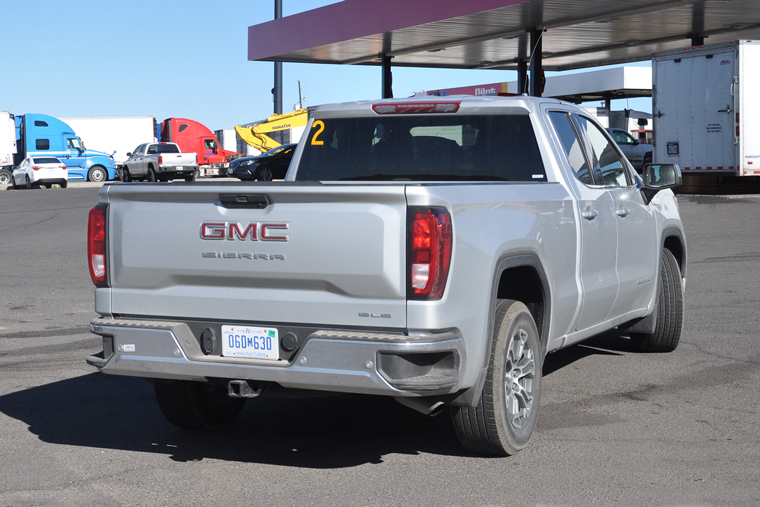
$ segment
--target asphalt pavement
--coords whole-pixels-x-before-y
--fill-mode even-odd
[[[88,332],[88,323],[93,316],[93,290],[86,263],[87,212],[96,202],[98,188],[70,186],[66,189],[38,189],[0,192],[0,451],[0,505],[178,505],[529,505],[607,506],[612,505],[684,505],[755,506],[760,504],[760,311],[760,225],[757,220],[760,196],[679,196],[689,249],[685,328],[677,351],[667,354],[633,353],[626,336],[613,331],[547,356],[538,429],[527,449],[513,457],[498,458],[467,453],[459,446],[446,413],[431,419],[384,398],[346,395],[300,399],[253,399],[229,428],[213,433],[184,431],[171,426],[159,412],[150,384],[140,379],[105,376],[84,363],[84,357],[100,350],[99,339]]]

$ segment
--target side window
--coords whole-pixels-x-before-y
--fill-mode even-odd
[[[582,132],[584,132],[589,142],[592,159],[592,171],[597,178],[600,174],[604,185],[613,187],[630,186],[631,182],[623,156],[619,154],[614,145],[604,134],[602,130],[586,117],[578,115],[574,115]]]
[[[204,142],[205,146],[205,148],[210,150],[214,150],[216,149],[216,145],[215,141],[210,139],[206,139]]]
[[[632,138],[624,133],[617,131],[612,132],[613,138],[618,145],[624,145],[633,144]]]
[[[49,150],[50,148],[50,143],[49,139],[37,139],[36,142],[36,150]]]
[[[155,145],[152,145],[148,147],[147,152],[149,154],[153,154],[157,153],[157,149]]]
[[[589,170],[587,161],[584,153],[584,149],[567,113],[558,111],[548,113],[549,117],[575,176],[578,180],[587,185],[593,185],[594,183]]]

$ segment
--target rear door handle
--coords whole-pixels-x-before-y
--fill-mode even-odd
[[[626,208],[619,208],[617,209],[616,210],[616,214],[621,217],[626,217],[629,213],[630,215],[630,209]]]
[[[587,209],[582,212],[582,216],[584,219],[591,220],[595,218],[599,215],[598,211],[593,209]]]

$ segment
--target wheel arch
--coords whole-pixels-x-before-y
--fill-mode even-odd
[[[534,251],[523,250],[505,253],[498,258],[491,283],[491,294],[488,312],[488,321],[485,351],[477,381],[472,387],[458,393],[449,403],[455,406],[463,406],[474,407],[478,404],[486,378],[490,351],[492,347],[495,309],[498,299],[512,299],[524,303],[532,315],[538,329],[542,352],[542,358],[546,355],[551,313],[551,292],[546,272],[538,254]]]
[[[664,229],[661,242],[661,248],[670,250],[673,254],[677,261],[681,272],[682,277],[686,277],[687,261],[686,243],[682,231],[675,227],[671,227]]]

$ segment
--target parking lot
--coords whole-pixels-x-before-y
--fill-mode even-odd
[[[748,506],[760,504],[760,341],[757,330],[760,325],[760,227],[757,222],[760,195],[705,196],[681,195],[679,200],[689,248],[685,327],[679,348],[671,354],[634,354],[625,336],[612,332],[547,356],[537,434],[526,449],[514,457],[498,458],[469,454],[460,448],[446,412],[437,418],[426,417],[385,398],[353,396],[251,400],[231,426],[217,433],[185,432],[170,425],[158,410],[151,385],[140,379],[104,376],[85,364],[84,357],[100,350],[100,339],[89,333],[88,323],[93,316],[93,291],[86,263],[87,213],[97,200],[98,184],[71,185],[68,189],[0,190],[0,254],[0,417],[0,505],[392,505],[715,505]]]

